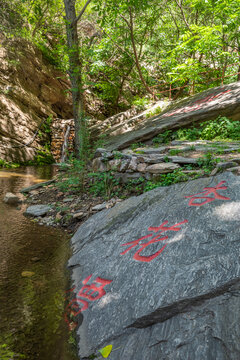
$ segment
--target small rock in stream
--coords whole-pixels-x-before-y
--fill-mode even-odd
[[[10,205],[16,205],[20,203],[21,201],[19,197],[14,194],[10,192],[9,192],[7,193],[6,193],[4,198],[4,202]]]

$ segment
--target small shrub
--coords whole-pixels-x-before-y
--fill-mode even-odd
[[[89,191],[90,193],[95,195],[96,196],[102,196],[106,198],[108,198],[119,195],[119,181],[115,178],[113,173],[110,170],[109,172],[95,173],[89,173],[88,175],[90,182]]]
[[[169,151],[169,155],[173,156],[178,154],[182,152],[182,150],[178,149],[170,149]]]
[[[145,109],[149,103],[151,101],[147,98],[141,98],[136,96],[133,102],[133,104],[139,111],[140,109],[140,111]]]
[[[138,148],[144,147],[144,144],[140,142],[136,143],[131,144],[131,150],[133,151],[137,149]]]
[[[162,112],[162,108],[159,106],[153,109],[153,110],[146,113],[146,118],[149,118],[159,114]]]
[[[172,130],[166,130],[166,131],[160,134],[154,138],[152,140],[153,144],[169,143],[170,141],[174,139],[174,134]]]
[[[213,153],[205,153],[203,157],[198,160],[198,166],[202,168],[203,169],[205,173],[210,173],[216,165],[220,160],[221,159],[215,159],[212,154]]]
[[[85,167],[85,163],[82,161],[78,160],[74,158],[71,158],[68,164],[62,164],[61,168],[65,171],[66,170],[64,174],[59,177],[59,181],[56,184],[60,191],[65,192],[69,191],[70,190],[74,192],[82,191],[84,186],[84,181],[86,173]]]

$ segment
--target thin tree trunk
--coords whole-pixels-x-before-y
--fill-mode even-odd
[[[139,58],[137,52],[134,36],[134,29],[132,11],[130,7],[129,8],[129,12],[130,18],[129,22],[124,16],[121,16],[123,19],[127,24],[130,31],[130,35],[132,44],[135,62],[138,72],[140,78],[142,82],[142,83],[148,92],[154,96],[154,92],[150,89],[145,80],[142,73],[141,67],[139,62]]]
[[[79,48],[79,42],[77,28],[77,21],[81,18],[76,16],[75,4],[75,0],[64,0],[65,10],[66,16],[65,21],[66,19],[67,44],[68,48],[69,64],[69,75],[71,84],[71,88],[73,103],[73,110],[75,129],[75,154],[77,158],[83,158],[86,149],[85,145],[87,140],[86,137],[86,126],[84,108],[84,103],[82,81],[82,62],[80,57]],[[90,1],[88,1],[83,9],[85,10]],[[82,9],[80,15],[82,15],[84,11]]]

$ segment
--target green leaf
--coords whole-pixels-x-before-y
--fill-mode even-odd
[[[107,346],[99,350],[98,350],[101,354],[103,358],[108,358],[112,350],[112,345],[107,345]]]

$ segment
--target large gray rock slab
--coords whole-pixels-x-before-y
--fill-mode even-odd
[[[234,120],[240,120],[240,82],[235,83],[210,89],[205,91],[190,98],[183,100],[172,106],[159,115],[141,122],[138,126],[128,126],[128,122],[125,126],[126,131],[122,126],[119,130],[119,135],[111,136],[112,129],[107,133],[105,147],[108,150],[112,150],[123,149],[134,143],[148,140],[165,131],[170,129],[175,130],[183,126],[184,126],[217,118],[219,115],[226,116]],[[117,134],[116,130],[114,130],[114,134]]]
[[[51,209],[51,207],[47,205],[31,205],[33,206],[29,206],[24,213],[25,216],[30,216],[37,217],[46,215]]]
[[[183,313],[179,313],[164,322],[140,329],[135,328],[125,330],[121,336],[111,341],[114,350],[109,357],[110,360],[120,360],[124,359],[139,360],[158,360],[162,359],[173,360],[239,360],[240,348],[240,343],[237,337],[240,332],[240,314],[239,310],[240,294],[240,288],[239,283],[230,287],[227,292],[210,299],[197,303]]]
[[[111,343],[117,348],[120,343],[121,349],[113,352],[109,359],[153,360],[158,359],[239,359],[239,315],[234,315],[239,304],[239,292],[233,287],[239,284],[240,268],[239,261],[240,239],[240,178],[230,173],[226,172],[215,177],[203,178],[186,183],[156,189],[137,197],[133,197],[93,216],[80,227],[72,239],[73,253],[68,265],[72,268],[72,280],[75,287],[74,293],[78,306],[78,311],[75,320],[78,324],[79,348],[80,359],[89,356],[96,350]],[[169,231],[164,227],[172,227]]]

